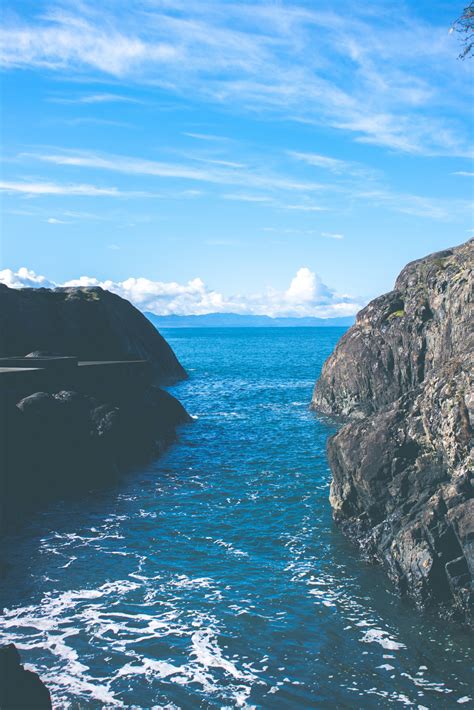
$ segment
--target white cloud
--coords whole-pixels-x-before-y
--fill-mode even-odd
[[[70,224],[67,221],[52,217],[51,217],[47,219],[47,223],[55,225],[58,224],[64,225],[65,224]]]
[[[81,184],[71,185],[62,185],[53,183],[39,182],[28,182],[0,181],[0,190],[7,192],[17,192],[32,195],[77,195],[98,196],[96,195],[119,196],[121,193],[115,188],[100,188],[90,185]]]
[[[30,270],[25,267],[22,267],[16,272],[9,269],[0,270],[0,282],[12,288],[20,288],[37,287],[54,288],[56,284],[50,281],[43,276],[37,275],[34,271]]]
[[[24,25],[20,25],[3,29],[0,34],[1,44],[1,63],[7,66],[38,66],[56,70],[79,69],[89,66],[106,73],[117,76],[123,76],[138,68],[145,62],[164,63],[178,54],[178,50],[170,44],[163,42],[148,43],[135,36],[128,36],[116,29],[92,24],[78,14],[56,12],[48,14],[48,24],[37,25],[34,29]]]
[[[289,301],[298,304],[313,303],[317,294],[317,286],[316,275],[306,267],[304,267],[299,269],[296,275],[291,282],[289,289],[286,292],[286,296]]]
[[[459,171],[452,173],[455,175],[467,177],[474,177],[474,172],[470,171]]]
[[[124,192],[119,190],[115,187],[99,187],[87,184],[62,184],[47,182],[28,182],[6,181],[0,181],[0,191],[11,193],[21,193],[32,196],[59,195],[84,196],[108,196],[113,197],[136,196],[145,196],[149,193],[137,192]]]
[[[318,276],[307,267],[301,267],[285,292],[270,288],[259,294],[225,296],[221,293],[210,288],[198,277],[184,284],[156,281],[141,277],[131,277],[121,282],[101,281],[93,277],[83,276],[58,284],[24,267],[15,272],[9,269],[0,271],[0,283],[4,283],[12,288],[69,286],[84,287],[100,286],[129,300],[142,311],[150,311],[159,315],[176,314],[182,315],[231,312],[245,314],[277,316],[303,316],[330,317],[354,315],[364,304],[349,296],[336,293],[324,284]]]

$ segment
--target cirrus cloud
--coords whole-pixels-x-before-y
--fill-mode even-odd
[[[351,135],[354,140],[417,155],[472,156],[468,123],[457,115],[457,105],[469,115],[468,74],[455,60],[456,48],[443,23],[428,22],[426,13],[417,13],[399,5],[374,2],[357,7],[354,3],[302,3],[196,1],[198,0],[128,3],[123,0],[101,3],[64,1],[43,3],[36,13],[20,12],[20,3],[9,0],[10,8],[0,34],[0,63],[7,69],[27,68],[82,77],[89,72],[101,78],[163,88],[178,96],[193,95],[216,105],[236,105],[247,113],[277,114],[286,119],[326,125]],[[343,166],[326,162],[316,154],[311,157],[321,166],[337,172]],[[101,103],[105,94],[91,94],[92,100]]]

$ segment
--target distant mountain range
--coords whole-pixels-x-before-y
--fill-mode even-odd
[[[355,316],[332,318],[300,317],[280,317],[274,318],[264,315],[244,315],[233,313],[212,313],[201,315],[157,315],[150,312],[143,313],[157,328],[210,327],[328,327],[348,327],[354,324]]]

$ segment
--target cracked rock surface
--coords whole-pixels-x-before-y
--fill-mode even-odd
[[[347,422],[328,443],[328,456],[333,475],[330,499],[336,521],[369,560],[381,563],[401,593],[413,599],[420,608],[436,606],[441,612],[472,626],[473,622],[474,522],[473,479],[474,373],[472,296],[473,290],[474,239],[466,243],[408,264],[399,275],[393,291],[374,300],[358,314],[356,324],[345,334],[325,364],[312,398],[313,408],[327,415],[340,417]]]

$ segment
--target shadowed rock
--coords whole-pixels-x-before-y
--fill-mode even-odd
[[[36,392],[17,401],[15,396],[1,398],[0,425],[1,461],[0,528],[10,526],[24,512],[56,498],[103,485],[131,467],[140,464],[161,453],[174,438],[177,426],[191,420],[180,403],[168,393],[156,387],[119,393],[113,402],[100,400],[93,396],[72,391],[48,392]]]
[[[148,360],[152,367],[156,384],[170,383],[185,378],[186,374],[169,345],[145,316],[128,301],[100,288],[12,289],[0,284],[0,357],[27,355],[33,356],[47,352],[76,356],[80,360],[116,360],[139,359]]]
[[[37,674],[24,669],[20,661],[20,655],[13,643],[0,648],[0,710],[51,710],[52,707],[50,693]]]
[[[464,245],[428,256],[406,266],[396,281],[395,290],[371,302],[358,314],[356,323],[343,337],[326,363],[314,391],[312,406],[321,412],[351,420],[328,442],[328,456],[333,475],[330,498],[335,519],[350,538],[358,542],[366,558],[382,563],[401,593],[413,598],[420,607],[435,606],[451,615],[472,624],[474,553],[474,521],[472,437],[474,424],[472,307],[474,244],[472,240]]]
[[[15,523],[25,512],[64,495],[102,485],[118,474],[161,453],[174,437],[177,426],[191,420],[177,399],[158,387],[157,383],[172,381],[187,376],[170,347],[148,320],[128,302],[101,289],[28,289],[16,291],[0,285],[0,353],[4,356],[16,356],[0,362],[0,529]]]

